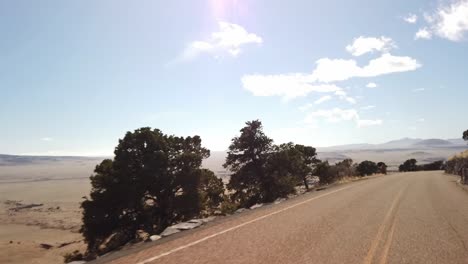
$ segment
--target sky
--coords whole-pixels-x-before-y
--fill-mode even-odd
[[[459,138],[466,127],[465,109],[468,96],[468,0],[390,1],[357,0],[351,1],[212,0],[136,1],[103,0],[57,1],[16,1],[0,1],[0,153],[39,155],[111,155],[120,138],[127,132],[142,127],[160,128],[164,133],[182,136],[200,135],[204,146],[214,151],[227,149],[231,141],[248,120],[261,119],[266,133],[278,144],[291,141],[316,147],[361,143],[380,143],[404,137],[427,138]]]

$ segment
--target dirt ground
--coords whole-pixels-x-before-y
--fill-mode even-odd
[[[85,246],[82,236],[78,233],[81,223],[81,212],[79,206],[82,197],[89,194],[90,186],[88,178],[80,179],[51,180],[27,182],[5,183],[0,184],[0,263],[63,263],[63,256],[75,250],[84,250]],[[49,250],[40,245],[45,244],[52,246]],[[35,207],[24,208],[32,205]]]

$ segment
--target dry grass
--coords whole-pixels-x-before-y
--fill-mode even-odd
[[[468,158],[468,150],[465,151],[460,153],[453,156],[448,159],[451,160],[452,160],[456,158]]]

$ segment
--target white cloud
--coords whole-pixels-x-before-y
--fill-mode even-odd
[[[361,77],[373,77],[386,74],[393,73],[411,71],[415,70],[422,66],[416,60],[410,57],[404,56],[394,56],[388,53],[381,55],[381,57],[371,60],[368,65],[362,68]]]
[[[249,33],[246,29],[239,25],[226,22],[218,22],[219,31],[213,32],[208,40],[200,41],[194,41],[188,44],[188,45],[176,61],[187,60],[193,59],[203,53],[208,53],[214,55],[215,57],[222,56],[227,53],[229,56],[236,57],[242,52],[242,46],[249,44],[261,44],[263,41],[261,37],[253,33]]]
[[[305,73],[292,73],[272,75],[263,75],[259,74],[245,75],[241,78],[243,88],[250,92],[255,96],[278,96],[283,97],[283,100],[290,100],[294,98],[306,96],[311,93],[334,93],[339,99],[344,100],[352,104],[356,104],[356,99],[347,95],[343,89],[331,82],[344,81],[352,78],[361,77],[373,77],[393,73],[412,71],[422,66],[417,60],[406,56],[395,56],[385,52],[378,57],[369,61],[368,64],[362,67],[358,65],[356,61],[352,59],[335,59],[323,58],[316,61],[316,66],[311,74]],[[378,86],[374,83],[369,83],[367,87]],[[382,51],[386,48],[379,48],[377,49]]]
[[[466,31],[468,31],[468,0],[463,0],[452,3],[450,6],[439,8],[434,19],[435,20],[434,29],[436,34],[441,37],[446,38],[453,41],[458,41],[462,40]]]
[[[342,88],[332,84],[312,84],[309,75],[301,74],[282,74],[280,75],[246,75],[242,77],[241,81],[245,90],[249,91],[255,96],[281,96],[283,99],[288,100],[298,97],[303,97],[313,92],[322,93],[329,93],[342,90]]]
[[[304,122],[313,124],[317,122],[317,119],[323,119],[329,122],[335,123],[343,121],[352,121],[356,123],[357,127],[361,128],[364,127],[374,126],[383,124],[383,121],[379,119],[373,120],[367,120],[361,119],[356,109],[346,109],[334,108],[327,110],[320,110],[312,112],[306,115]]]
[[[414,89],[411,91],[416,92],[421,92],[425,91],[425,88],[416,88],[418,89]]]
[[[342,90],[340,91],[336,91],[335,94],[339,99],[344,100],[352,104],[356,104],[356,99],[353,98],[348,96],[346,92]]]
[[[39,140],[43,141],[53,141],[53,138],[49,137],[44,137]]]
[[[366,87],[369,88],[375,88],[379,85],[375,84],[377,83],[371,82],[367,84]]]
[[[362,110],[370,110],[375,108],[377,106],[372,105],[368,105],[368,106],[361,107]]]
[[[420,123],[425,122],[425,119],[424,118],[420,118],[416,121],[418,122],[422,122]]]
[[[451,3],[445,6],[440,6],[432,15],[426,14],[424,16],[426,21],[429,25],[429,29],[426,29],[427,32],[422,31],[418,31],[422,37],[425,34],[427,36],[434,34],[440,37],[453,41],[460,41],[465,38],[465,34],[468,30],[468,0],[454,0],[456,1],[451,1]]]
[[[383,36],[379,38],[371,37],[365,37],[361,36],[354,39],[353,43],[347,46],[346,45],[346,50],[354,56],[360,56],[364,54],[376,51],[381,52],[387,52],[396,47],[392,39]]]
[[[318,60],[317,60],[315,69],[312,74],[312,79],[321,82],[328,82],[341,81],[349,79],[353,77],[358,76],[361,69],[357,64],[355,60],[335,59],[323,58]]]
[[[415,35],[415,39],[431,39],[432,37],[432,33],[426,28],[422,28],[418,30]]]
[[[416,23],[418,18],[416,14],[409,13],[406,17],[403,18],[405,22],[412,24]]]
[[[324,102],[328,101],[332,99],[332,97],[328,95],[326,95],[321,97],[315,101],[314,102],[315,105],[318,105]]]
[[[355,77],[374,77],[387,74],[401,72],[412,71],[417,69],[422,66],[417,60],[406,56],[394,56],[388,53],[386,53],[375,59],[369,61],[368,65],[360,68],[355,60],[334,59],[324,58],[318,60],[316,69],[312,73],[311,79],[323,82],[343,81]]]

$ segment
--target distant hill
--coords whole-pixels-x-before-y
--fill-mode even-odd
[[[451,146],[455,145],[455,144],[447,140],[437,139],[426,139],[428,140],[424,140],[414,143],[413,146],[417,146],[432,147],[447,146]]]
[[[402,139],[390,141],[382,144],[378,144],[379,147],[384,148],[406,148],[413,145],[423,141],[423,139],[411,138],[402,138]]]
[[[15,166],[39,164],[49,163],[70,162],[84,162],[89,161],[98,162],[104,159],[104,157],[91,157],[69,156],[41,156],[19,155],[14,155],[0,154],[0,166]]]
[[[380,144],[353,144],[321,148],[317,149],[319,159],[328,161],[334,163],[350,158],[356,162],[360,162],[364,160],[382,161],[388,164],[391,169],[395,169],[406,160],[412,158],[417,159],[419,164],[427,163],[438,160],[445,160],[454,155],[468,149],[468,145],[461,139],[431,139],[404,138]],[[74,157],[52,156],[36,156],[4,155],[0,154],[0,182],[23,181],[55,179],[86,178],[93,173],[94,167],[102,161],[105,157]],[[225,181],[229,180],[229,173],[222,166],[227,155],[225,151],[211,151],[211,155],[208,159],[204,160],[202,166],[211,170]]]
[[[456,138],[458,139],[448,139],[446,140],[456,145],[467,145],[467,142],[460,138]]]
[[[430,139],[408,138],[401,138],[403,139],[394,140],[379,144],[358,144],[338,145],[336,146],[317,148],[321,151],[327,151],[325,152],[344,150],[373,150],[381,149],[379,150],[402,149],[411,149],[425,147],[431,148],[432,147],[438,147],[442,146],[447,147],[463,147],[468,145],[461,139]]]

